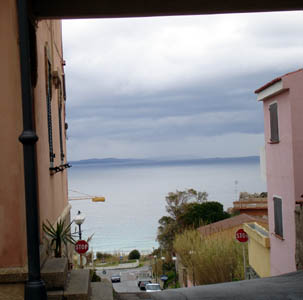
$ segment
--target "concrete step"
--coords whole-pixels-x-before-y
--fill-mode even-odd
[[[63,300],[64,292],[63,290],[58,290],[56,291],[47,291],[47,299],[50,300]]]
[[[92,282],[91,285],[91,295],[90,300],[113,300],[113,288],[112,283],[106,280],[104,280],[100,282]]]
[[[90,296],[90,270],[86,269],[80,269],[78,270],[72,270],[70,274],[70,277],[67,283],[66,287],[64,291],[64,299],[69,300],[89,300]]]
[[[41,272],[41,276],[44,281],[46,285],[47,290],[55,290],[59,289],[63,290],[65,286],[67,276],[68,268],[68,262],[67,258],[48,258],[42,268]]]

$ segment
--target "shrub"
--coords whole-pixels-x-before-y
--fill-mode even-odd
[[[136,259],[140,259],[140,252],[137,250],[135,249],[133,250],[129,253],[128,258],[129,260]]]
[[[188,269],[188,274],[193,281],[193,273],[195,277],[195,283],[200,285],[232,281],[236,279],[244,279],[243,266],[242,245],[230,237],[222,235],[218,235],[215,237],[203,237],[197,230],[188,230],[177,236],[174,245],[175,249],[179,256],[182,264]]]
[[[100,275],[99,277],[96,273],[96,270],[94,270],[92,271],[91,282],[100,282],[101,280]]]
[[[97,259],[100,260],[105,260],[113,257],[112,256],[112,255],[108,253],[99,252],[99,250],[96,254]]]

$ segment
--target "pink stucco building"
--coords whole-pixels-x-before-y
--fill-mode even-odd
[[[255,91],[257,95],[257,101],[263,101],[265,128],[266,179],[267,177],[269,227],[271,250],[271,275],[277,275],[289,272],[296,271],[296,230],[295,217],[296,201],[300,200],[303,193],[302,181],[303,177],[303,137],[302,133],[303,125],[302,121],[303,111],[303,68],[294,72],[286,74],[273,80]]]

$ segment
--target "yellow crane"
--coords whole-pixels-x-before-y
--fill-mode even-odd
[[[76,196],[68,197],[69,202],[70,201],[81,200],[92,200],[92,202],[105,202],[105,197],[101,196],[92,196],[78,191],[69,189],[69,191],[73,192],[74,193],[80,194],[82,196]]]

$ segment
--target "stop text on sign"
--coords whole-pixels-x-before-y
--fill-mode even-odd
[[[239,229],[236,233],[236,239],[240,242],[247,242],[248,240],[248,236],[246,232],[243,229]]]
[[[84,240],[80,240],[76,242],[75,247],[75,251],[80,254],[83,254],[87,252],[89,248],[89,247],[88,243]]]

